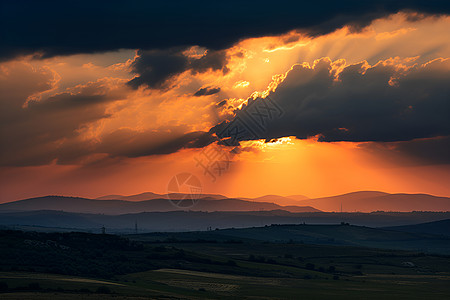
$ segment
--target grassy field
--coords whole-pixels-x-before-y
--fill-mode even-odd
[[[47,274],[1,273],[0,282],[7,282],[10,287],[15,288],[26,285],[39,284],[41,290],[19,291],[0,294],[1,299],[47,299],[50,295],[52,299],[150,299],[154,298],[181,299],[234,299],[238,297],[244,299],[292,299],[297,298],[316,299],[448,299],[450,280],[449,275],[405,275],[371,274],[359,276],[343,276],[338,279],[315,278],[309,279],[304,279],[289,277],[265,277],[234,275],[178,269],[160,269],[151,271],[129,274],[121,276],[114,281],[95,281],[60,275],[51,276]],[[108,287],[107,293],[104,293],[104,287]]]
[[[211,231],[208,240],[203,234],[187,233],[185,237],[178,235],[176,239],[164,240],[167,236],[159,234],[163,239],[155,239],[155,235],[143,235],[129,236],[130,240],[118,236],[72,233],[51,234],[45,233],[23,233],[10,231],[0,233],[0,299],[230,299],[429,299],[446,299],[450,297],[450,256],[413,251],[380,249],[366,247],[307,244],[298,242],[267,241],[245,238],[213,237]]]

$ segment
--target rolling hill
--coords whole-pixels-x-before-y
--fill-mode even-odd
[[[431,252],[450,254],[450,238],[431,234],[403,232],[385,229],[350,225],[270,225],[270,226],[246,228],[235,228],[201,232],[157,233],[151,233],[134,236],[131,237],[137,240],[150,241],[170,239],[181,241],[186,241],[199,239],[208,240],[249,240],[273,243],[289,243],[293,244],[298,243],[322,245],[339,245],[389,249],[398,249]]]
[[[139,194],[125,196],[121,195],[114,195],[116,194],[102,196],[94,199],[97,200],[116,200],[137,201],[141,201],[157,199],[183,199],[190,196],[189,195],[181,193],[159,194],[151,192],[147,192]],[[291,205],[298,205],[300,201],[309,199],[308,197],[301,195],[294,195],[285,197],[277,195],[267,195],[259,197],[253,198],[241,197],[233,198],[247,201],[260,202],[268,202],[273,203],[284,206]],[[230,198],[223,195],[217,194],[202,194],[199,198],[211,200],[220,200]]]
[[[113,215],[146,212],[162,212],[182,210],[184,209],[176,206],[170,201],[166,199],[156,199],[141,201],[111,200],[98,200],[75,197],[53,196],[47,196],[22,200],[0,204],[0,211],[25,211],[52,210],[79,213],[108,214]],[[204,198],[197,201],[195,205],[186,209],[194,211],[204,211],[208,212],[221,211],[250,211],[273,210],[285,210],[291,212],[318,212],[319,210],[306,206],[281,206],[273,203],[263,202],[248,201],[237,199],[219,199],[213,200],[209,198]]]
[[[362,212],[385,211],[397,211],[401,212],[416,211],[450,211],[450,198],[446,197],[440,197],[424,194],[392,194],[376,191],[359,191],[335,196],[310,199],[302,195],[283,196],[275,195],[269,195],[253,198],[227,198],[226,196],[213,194],[206,194],[202,195],[202,199],[209,200],[224,200],[229,199],[253,202],[260,202],[273,203],[283,207],[288,206],[306,206],[313,207],[322,211],[331,211],[340,212],[342,207],[342,212]],[[149,192],[136,195],[125,196],[115,195],[104,196],[96,199],[107,200],[114,200],[139,201],[161,199],[181,199],[187,196],[184,194],[157,194]],[[288,208],[289,211],[294,211],[292,208]]]
[[[146,212],[164,212],[184,210],[211,212],[220,211],[227,212],[266,211],[282,210],[293,213],[311,213],[323,211],[340,212],[341,208],[343,212],[367,212],[384,211],[388,212],[435,211],[450,211],[450,198],[421,194],[391,194],[374,191],[363,191],[334,196],[312,199],[305,199],[302,195],[287,197],[272,195],[268,195],[256,198],[227,198],[223,195],[211,194],[204,194],[195,204],[184,202],[179,205],[174,205],[177,199],[184,199],[186,194],[175,194],[163,195],[149,192],[130,196],[111,195],[92,199],[76,197],[56,196],[49,196],[33,198],[0,204],[0,212],[12,212],[50,210],[78,213],[103,214],[113,215],[130,214]]]
[[[190,196],[189,195],[181,193],[159,194],[151,192],[147,192],[139,194],[126,196],[120,195],[105,195],[94,199],[97,200],[115,200],[136,201],[141,201],[157,199],[183,199]],[[203,194],[198,198],[215,200],[216,199],[226,199],[227,197],[222,195],[214,194]]]
[[[302,195],[290,195],[285,197],[288,198],[299,201],[311,199],[309,197]]]
[[[102,226],[107,227],[108,232],[125,233],[135,233],[135,224],[137,223],[139,232],[184,231],[215,229],[254,227],[275,224],[338,224],[342,222],[363,226],[378,227],[410,225],[448,219],[450,218],[450,212],[375,213],[328,213],[324,212],[304,213],[293,213],[283,210],[261,211],[219,212],[183,211],[159,212],[148,212],[116,215],[100,214],[73,213],[53,210],[45,211],[0,212],[0,225],[10,228],[20,228],[30,231],[29,227],[40,227],[45,231],[65,231],[69,228],[80,230],[91,230],[99,233]]]
[[[276,204],[285,206],[290,205],[295,206],[300,204],[300,201],[310,199],[306,197],[299,195],[295,195],[286,197],[275,195],[267,195],[259,197],[250,199],[253,201],[262,202],[267,202],[276,203]]]
[[[410,232],[404,229],[417,227],[419,225],[405,226],[401,228],[375,228],[343,224],[339,225],[333,224],[324,225],[302,224],[301,220],[307,220],[309,215],[300,213],[296,214],[279,211],[265,212],[216,212],[212,213],[200,212],[160,212],[118,215],[88,214],[81,214],[56,211],[34,211],[30,212],[0,213],[0,225],[7,229],[35,230],[52,232],[57,231],[81,231],[99,233],[104,225],[107,233],[135,233],[134,225],[138,223],[140,236],[147,240],[163,240],[167,239],[188,240],[229,240],[242,239],[273,243],[294,243],[359,246],[378,248],[410,250],[450,254],[450,237],[448,236],[418,232]],[[382,215],[375,215],[380,225],[387,219]],[[442,218],[444,213],[436,213],[427,218]],[[323,214],[322,218],[328,217],[331,222],[332,213],[317,213]],[[410,216],[409,223],[418,217]],[[220,229],[205,231],[208,227]],[[436,226],[442,225],[437,221]],[[444,223],[448,223],[448,218]],[[413,213],[404,213],[410,215]]]
[[[393,230],[398,231],[414,233],[419,233],[430,234],[450,236],[450,219],[445,219],[447,220],[443,220],[411,225],[399,226],[389,227],[385,227],[385,229]]]
[[[440,197],[424,194],[389,194],[381,192],[363,191],[334,196],[330,197],[326,197],[300,201],[299,204],[311,206],[324,211],[341,211],[341,204],[343,212],[353,212],[394,211],[402,212],[413,211],[450,211],[450,198],[444,197]]]

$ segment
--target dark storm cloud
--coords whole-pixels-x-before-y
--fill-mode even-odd
[[[450,149],[450,136],[439,137],[422,139],[417,139],[409,141],[381,143],[376,143],[372,142],[359,145],[360,148],[379,156],[389,159],[398,163],[403,158],[408,164],[412,164],[410,158],[413,158],[412,162],[416,164],[450,164],[450,157],[449,153]]]
[[[193,74],[202,73],[212,70],[212,71],[216,71],[221,70],[225,74],[229,72],[229,70],[226,66],[228,59],[225,51],[208,51],[205,55],[200,58],[196,59],[190,59],[190,68]]]
[[[175,128],[169,131],[165,130],[141,132],[127,129],[118,130],[102,137],[102,141],[94,150],[94,152],[103,153],[107,153],[111,156],[128,157],[136,157],[163,154],[168,154],[173,153],[185,148],[201,148],[213,142],[212,135],[207,132],[197,131],[195,132],[183,133],[182,128]]]
[[[109,161],[117,161],[116,159],[141,157],[145,156],[169,154],[176,152],[182,149],[201,148],[206,146],[215,141],[214,137],[208,132],[197,131],[184,133],[182,130],[187,128],[180,127],[173,130],[150,130],[142,132],[130,129],[121,129],[99,136],[95,141],[73,138],[64,140],[58,147],[45,145],[46,152],[33,153],[33,160],[24,160],[25,156],[21,153],[21,160],[17,160],[16,163],[9,163],[4,165],[37,165],[46,164],[54,159],[57,164],[65,165],[70,164],[87,164]]]
[[[132,64],[132,71],[138,75],[127,83],[131,86],[136,89],[141,86],[145,86],[152,89],[156,89],[165,88],[170,86],[169,79],[179,74],[189,70],[193,74],[201,73],[209,71],[222,71],[225,75],[229,70],[226,66],[228,60],[225,51],[209,51],[203,56],[199,58],[193,58],[182,54],[187,49],[182,49],[171,49],[164,51],[162,50],[138,51],[138,56]]]
[[[334,1],[265,1],[245,2],[233,0],[229,1],[132,1],[50,1],[17,0],[0,2],[0,60],[6,60],[19,55],[36,53],[44,57],[109,51],[121,49],[165,49],[182,46],[197,45],[216,50],[227,48],[243,38],[282,34],[296,28],[312,35],[324,34],[348,24],[355,30],[366,26],[374,19],[403,10],[410,10],[430,14],[448,14],[450,10],[450,2],[443,0],[432,1],[418,0],[403,0],[358,1],[354,0]]]
[[[130,129],[120,129],[103,135],[98,138],[98,142],[74,140],[64,144],[58,149],[56,158],[59,164],[78,164],[88,157],[99,154],[102,159],[109,158],[133,158],[145,156],[169,154],[176,152],[182,149],[197,148],[205,147],[214,141],[213,135],[207,132],[197,131],[185,133],[186,128],[182,126],[175,127],[170,130],[162,129],[143,131],[143,132]]]
[[[129,85],[134,88],[137,88],[142,85],[146,85],[150,88],[161,88],[169,78],[186,70],[188,66],[188,59],[181,52],[175,51],[161,51],[156,50],[152,51],[139,51],[138,53],[139,57],[133,62],[132,67],[133,72],[140,75],[129,81]]]
[[[450,135],[450,84],[450,60],[437,60],[422,66],[416,66],[406,71],[388,63],[380,63],[367,69],[362,63],[345,67],[336,81],[330,59],[322,59],[312,68],[300,65],[294,66],[288,73],[285,79],[269,97],[283,111],[283,116],[279,118],[270,117],[269,110],[261,106],[265,100],[258,99],[248,107],[259,105],[259,111],[253,109],[252,114],[248,114],[249,108],[238,111],[233,123],[239,125],[241,129],[224,131],[230,123],[221,123],[212,130],[217,133],[222,132],[224,137],[229,137],[240,130],[247,133],[241,135],[240,140],[259,139],[270,139],[288,136],[295,136],[301,139],[319,135],[319,141],[344,141],[363,142],[370,141],[383,142],[406,141],[416,139]],[[265,122],[261,128],[257,128],[256,122]]]
[[[205,87],[200,89],[194,93],[194,96],[198,96],[196,97],[203,96],[212,95],[220,92],[220,88]]]

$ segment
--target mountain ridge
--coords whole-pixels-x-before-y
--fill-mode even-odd
[[[299,200],[277,195],[266,195],[254,198],[230,198],[217,194],[204,194],[190,203],[191,195],[182,193],[160,194],[149,192],[129,196],[107,195],[94,199],[70,196],[57,196],[53,195],[19,200],[0,204],[0,211],[23,211],[47,209],[81,213],[94,213],[117,214],[159,211],[192,210],[197,211],[248,211],[271,210],[284,210],[292,212],[316,212],[320,211],[337,212],[358,212],[391,211],[405,212],[416,211],[450,211],[450,197],[441,197],[425,194],[412,194],[400,193],[392,194],[376,191],[358,191],[334,196]],[[181,199],[186,199],[179,205],[174,205]],[[112,197],[120,199],[107,199]]]
[[[385,211],[397,211],[401,212],[416,211],[450,211],[450,198],[446,197],[440,197],[427,194],[416,194],[398,193],[392,194],[374,191],[361,191],[328,197],[324,197],[300,201],[299,205],[308,205],[324,211],[349,212],[357,211],[362,212]]]
[[[320,210],[307,206],[282,206],[268,202],[262,202],[248,201],[230,198],[213,200],[206,198],[198,199],[192,207],[177,206],[167,199],[155,199],[139,201],[115,200],[100,200],[77,197],[55,196],[46,196],[26,199],[0,204],[0,211],[25,211],[48,210],[62,211],[78,213],[99,213],[115,215],[130,213],[149,212],[162,212],[182,210],[205,211],[209,212],[216,211],[248,211],[271,210],[281,209],[292,212],[319,212]],[[185,200],[184,203],[191,204],[190,200]]]

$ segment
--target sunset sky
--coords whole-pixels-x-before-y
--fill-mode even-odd
[[[40,195],[69,195],[96,197],[107,194],[135,194],[149,191],[166,194],[168,182],[177,174],[188,171],[200,179],[204,192],[230,196],[253,197],[269,194],[288,195],[299,194],[316,197],[363,190],[450,196],[450,7],[447,1],[379,1],[368,4],[363,1],[316,1],[293,4],[288,1],[261,1],[257,3],[189,1],[166,1],[159,3],[140,1],[78,1],[70,5],[46,1],[0,1],[0,203]],[[234,127],[248,130],[237,137],[230,133]]]

